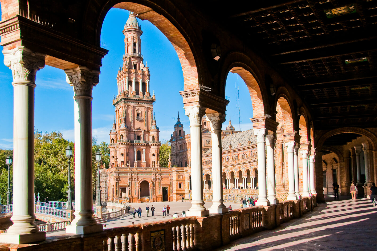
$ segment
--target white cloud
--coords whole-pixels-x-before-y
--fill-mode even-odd
[[[9,150],[13,149],[13,138],[12,140],[6,139],[1,139],[0,141],[0,145],[0,149]],[[1,142],[2,141],[4,141],[8,143]]]
[[[48,78],[50,79],[45,79],[39,80],[36,82],[37,86],[42,88],[49,89],[69,90],[73,90],[73,86],[72,88],[65,80],[58,79],[54,79]]]
[[[75,129],[70,129],[72,130],[58,130],[63,134],[63,138],[70,141],[74,142],[75,137],[74,130]]]

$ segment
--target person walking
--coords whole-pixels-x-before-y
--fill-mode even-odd
[[[149,208],[150,210],[149,206],[146,206],[146,209],[147,217],[149,217]]]
[[[376,204],[377,196],[377,186],[376,188],[375,183],[372,183],[372,185],[370,189],[370,198],[372,202],[374,205],[374,207],[377,203]]]
[[[352,198],[352,200],[356,200],[356,194],[357,188],[353,182],[352,182],[350,187],[350,191]]]
[[[170,206],[168,204],[166,210],[167,208],[167,215],[169,215]]]
[[[162,209],[163,215],[163,217],[166,216],[166,212],[167,214],[166,210],[167,210],[165,205],[164,207],[163,205],[163,211]]]
[[[137,212],[137,209],[134,209],[133,212],[133,217],[134,219]]]
[[[152,216],[154,216],[155,208],[152,204],[151,208]]]
[[[142,210],[140,206],[138,209],[138,217],[141,218],[142,212]]]
[[[334,183],[333,184],[334,196],[334,200],[338,200],[339,198],[339,186],[336,182]]]

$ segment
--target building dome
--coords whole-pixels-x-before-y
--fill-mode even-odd
[[[226,128],[226,130],[234,131],[236,129],[232,126],[231,121],[232,120],[229,120],[229,124]]]
[[[175,123],[174,128],[177,127],[183,127],[183,125],[180,121],[179,113],[178,111],[178,116],[176,124]]]
[[[126,23],[124,28],[126,29],[130,28],[134,28],[139,29],[140,27],[138,22],[136,18],[136,14],[132,12],[131,11],[128,19]]]

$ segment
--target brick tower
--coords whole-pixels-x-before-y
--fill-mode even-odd
[[[160,147],[159,136],[159,129],[156,125],[155,118],[153,114],[153,104],[155,100],[155,95],[151,96],[149,89],[150,74],[147,66],[143,63],[143,59],[141,53],[141,39],[142,31],[134,13],[131,12],[123,30],[125,37],[125,54],[123,57],[123,65],[118,72],[117,79],[118,92],[117,97],[112,101],[115,108],[116,118],[110,134],[110,167],[118,167],[122,168],[127,167],[154,167],[158,166],[159,147]]]

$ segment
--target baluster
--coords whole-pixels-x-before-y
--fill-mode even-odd
[[[141,250],[140,239],[140,234],[138,232],[135,234],[136,244],[136,251],[140,251]]]
[[[186,229],[186,225],[182,225],[183,229],[182,233],[183,237],[182,239],[184,240],[182,241],[183,243],[182,249],[185,250],[187,250],[187,236]]]
[[[108,240],[108,250],[111,251],[115,251],[114,248],[114,237],[109,237]]]
[[[121,238],[122,246],[122,251],[128,251],[129,249],[129,243],[128,236],[130,235],[126,234],[122,234]]]
[[[177,251],[177,234],[176,227],[174,227],[172,228],[173,234],[173,250],[176,251]]]
[[[122,250],[121,243],[121,236],[117,236],[119,235],[115,236],[115,251],[120,251]]]
[[[131,239],[130,243],[130,247],[131,251],[136,251],[135,245],[136,245],[134,234],[130,234],[130,241]]]
[[[177,237],[178,241],[178,246],[177,250],[180,250],[178,251],[182,250],[181,241],[182,241],[181,234],[182,236],[181,230],[181,226],[178,226],[177,234],[178,238]]]
[[[103,251],[107,251],[108,249],[108,239],[103,239]]]

